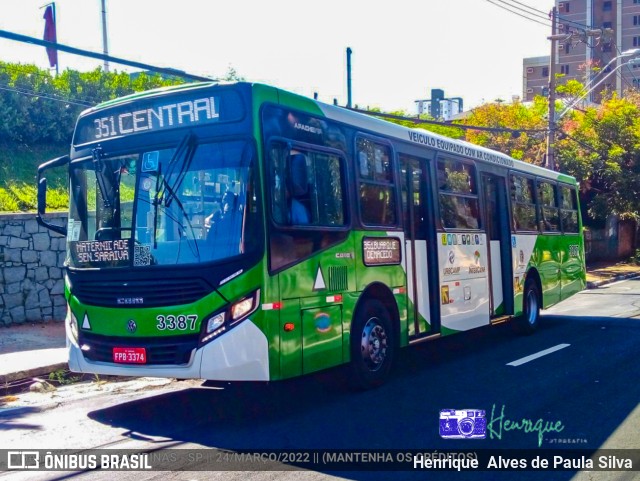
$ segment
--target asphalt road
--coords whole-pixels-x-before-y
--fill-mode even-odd
[[[176,382],[158,389],[67,400],[44,411],[25,409],[8,418],[0,418],[0,447],[19,447],[23,449],[156,448],[162,447],[236,449],[389,449],[586,448],[640,448],[640,384],[638,378],[640,351],[640,280],[630,280],[579,294],[546,312],[539,333],[521,338],[507,325],[484,328],[402,350],[392,379],[380,389],[353,393],[347,386],[345,370],[339,369],[271,385],[255,384],[222,384],[205,387],[194,381]],[[546,479],[569,480],[576,472],[411,473],[359,472],[338,473],[313,471],[283,473],[117,472],[118,479],[284,479],[410,479]],[[485,440],[442,439],[439,434],[439,413],[441,409],[484,409],[492,428]],[[115,473],[30,473],[0,473],[0,479],[112,479]],[[545,433],[498,430],[502,420],[541,419],[562,431]],[[577,479],[619,479],[620,473],[577,473]],[[622,479],[631,479],[635,473],[626,473]]]

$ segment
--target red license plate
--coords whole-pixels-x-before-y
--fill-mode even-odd
[[[113,347],[113,362],[118,363],[141,364],[146,364],[146,349],[139,347]]]

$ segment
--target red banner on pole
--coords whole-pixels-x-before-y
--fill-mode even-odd
[[[45,19],[45,26],[43,39],[50,42],[57,43],[57,38],[55,18],[55,12],[53,3],[46,8],[43,18]],[[58,64],[57,49],[50,47],[46,47],[46,49],[49,61],[50,67],[54,67]]]

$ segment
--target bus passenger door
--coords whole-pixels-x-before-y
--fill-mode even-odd
[[[427,160],[403,154],[399,154],[401,173],[402,203],[405,237],[405,241],[408,306],[408,332],[410,341],[438,333],[440,328],[439,300],[437,290],[438,283],[437,270],[437,252],[435,248],[435,227],[429,192],[429,169]]]
[[[506,179],[504,177],[483,173],[482,178],[483,193],[485,210],[484,214],[485,224],[489,246],[488,252],[489,261],[490,312],[492,317],[506,315],[514,313],[514,301],[513,286],[510,280],[513,279],[510,241],[511,237],[509,226],[509,211],[507,201]]]

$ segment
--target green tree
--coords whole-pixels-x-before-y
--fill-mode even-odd
[[[526,105],[520,102],[506,104],[501,102],[485,104],[472,110],[468,116],[460,123],[467,125],[518,130],[543,130],[547,127],[544,117],[547,110],[546,99],[542,97],[536,97],[531,105]],[[543,164],[545,139],[543,132],[520,132],[519,135],[514,135],[510,132],[494,132],[470,129],[466,131],[465,140],[489,148],[500,151],[517,159],[540,165]]]
[[[560,139],[557,143],[556,148],[560,169],[573,175],[580,181],[583,198],[587,201],[589,216],[597,220],[603,220],[610,214],[637,218],[640,211],[640,93],[636,90],[628,90],[623,99],[614,94],[607,96],[600,105],[587,108],[583,111],[573,111],[560,125]]]
[[[15,143],[26,145],[47,143],[60,144],[68,143],[77,117],[82,110],[104,101],[139,91],[147,90],[163,86],[182,83],[182,79],[172,78],[164,78],[156,74],[141,73],[133,75],[123,72],[105,72],[100,68],[87,72],[67,70],[56,77],[52,76],[49,71],[40,69],[33,65],[28,65],[0,62],[0,140],[0,144]]]

